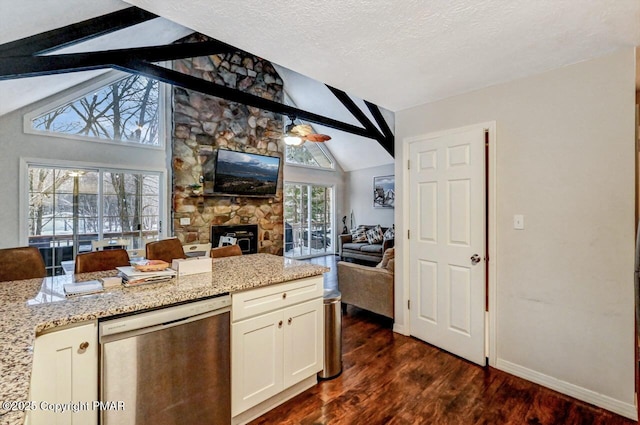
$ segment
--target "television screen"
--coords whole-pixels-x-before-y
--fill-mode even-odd
[[[272,196],[276,194],[280,161],[280,157],[275,157],[220,149],[217,154],[214,173],[213,192],[219,194],[254,196]]]

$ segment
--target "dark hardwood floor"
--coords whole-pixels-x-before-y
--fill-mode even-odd
[[[574,424],[631,425],[635,422],[492,368],[482,368],[413,338],[392,333],[390,320],[350,306],[343,318],[343,373],[335,379],[324,381],[252,422],[253,425],[264,424],[363,424],[367,425],[390,424]],[[335,268],[324,278],[335,281]],[[322,261],[333,261],[331,257]]]

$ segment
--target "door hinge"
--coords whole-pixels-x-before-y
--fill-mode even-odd
[[[407,169],[410,170],[410,160],[407,160]]]
[[[407,238],[410,239],[410,229],[408,229],[407,232]]]
[[[407,301],[408,307],[409,311],[411,307],[410,300]]]

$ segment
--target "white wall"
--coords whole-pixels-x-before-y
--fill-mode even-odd
[[[497,367],[631,417],[635,417],[634,394],[634,294],[633,290],[635,169],[634,140],[634,49],[625,49],[604,57],[396,113],[396,185],[404,172],[401,144],[407,137],[495,120],[497,125],[497,226],[497,282],[492,282],[496,290],[497,305],[490,305],[491,314],[497,315],[497,352],[491,355]],[[396,321],[402,326],[409,326],[405,308],[408,284],[406,270],[396,269]],[[402,192],[397,189],[396,208],[396,227],[404,235]],[[513,230],[513,214],[525,215],[525,230]],[[406,246],[399,245],[397,256],[407,257]]]
[[[19,246],[25,242],[20,240],[19,209],[20,197],[27,195],[19,193],[20,158],[34,158],[46,160],[76,161],[83,163],[102,164],[118,167],[145,169],[166,169],[166,155],[164,150],[126,147],[113,144],[89,142],[23,133],[23,114],[46,104],[52,99],[46,99],[0,117],[0,144],[2,151],[0,158],[0,224],[0,248]],[[164,176],[170,178],[168,170]],[[63,97],[68,91],[59,94]],[[170,187],[165,181],[165,188]],[[0,102],[3,97],[0,92]]]
[[[373,180],[374,176],[387,176],[395,174],[394,164],[379,166],[345,173],[347,190],[345,201],[345,214],[347,217],[347,227],[351,227],[350,216],[352,210],[356,221],[352,225],[372,225],[379,224],[383,227],[389,227],[394,224],[394,209],[373,207]]]

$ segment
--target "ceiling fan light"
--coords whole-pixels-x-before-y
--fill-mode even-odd
[[[289,135],[285,135],[284,140],[285,144],[291,146],[298,146],[302,144],[303,143],[303,139],[297,136]]]

